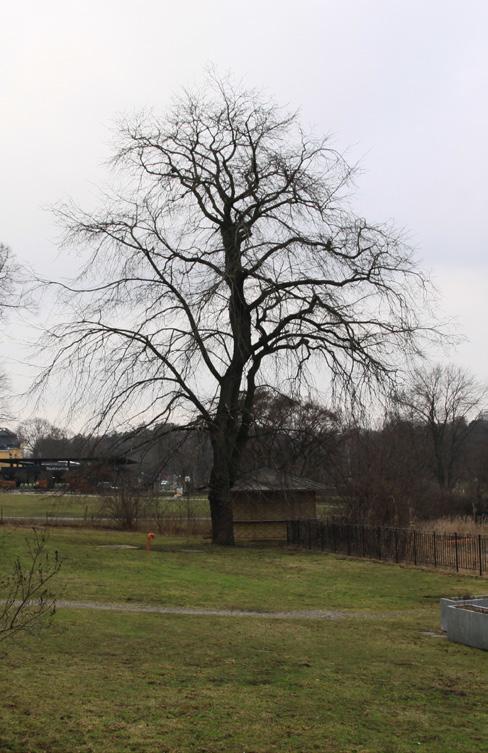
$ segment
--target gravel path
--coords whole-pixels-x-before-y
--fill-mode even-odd
[[[104,611],[113,611],[139,613],[147,613],[215,617],[227,617],[273,619],[309,619],[336,620],[351,616],[350,613],[332,610],[275,611],[260,611],[233,609],[217,609],[194,607],[169,607],[130,603],[108,603],[61,600],[56,600],[56,608],[83,609],[90,609]]]
[[[264,611],[233,609],[218,609],[195,607],[183,607],[157,606],[133,603],[105,603],[86,601],[57,600],[56,608],[79,609],[87,609],[105,611],[114,611],[132,613],[144,613],[178,615],[205,617],[221,617],[294,620],[337,620],[359,617],[363,619],[388,618],[405,615],[412,610],[377,612],[343,611],[335,610]]]

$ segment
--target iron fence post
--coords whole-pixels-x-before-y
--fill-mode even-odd
[[[478,570],[480,577],[488,572],[486,561],[486,537],[481,534],[460,536],[456,533],[439,535],[434,531],[425,534],[413,528],[385,528],[378,526],[355,525],[344,523],[339,525],[329,520],[288,520],[286,526],[288,543],[311,550],[315,548],[325,551],[342,552],[350,556],[354,554],[364,557],[376,557],[380,560],[394,559],[397,564],[401,561],[411,562],[416,566],[423,563],[433,565],[436,569],[444,563],[449,567],[455,566],[456,573],[463,568]],[[52,519],[47,510],[45,515],[46,525]],[[0,525],[3,518],[3,511],[0,506]],[[465,548],[464,554],[460,548],[460,544]],[[453,547],[455,557],[451,557]]]

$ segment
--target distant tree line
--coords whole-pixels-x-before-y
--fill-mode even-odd
[[[240,464],[242,473],[265,466],[322,482],[326,494],[333,499],[338,515],[371,523],[405,525],[413,518],[457,514],[480,514],[488,511],[488,417],[482,414],[484,391],[469,374],[453,366],[433,366],[415,370],[391,396],[381,420],[362,417],[361,421],[311,400],[305,401],[264,388],[258,391],[253,407],[249,441]],[[127,433],[115,433],[101,436],[71,435],[41,418],[19,424],[18,432],[28,452],[34,456],[56,456],[125,455],[138,462],[133,471],[133,481],[140,485],[155,488],[163,480],[190,478],[192,491],[206,493],[211,462],[211,442],[203,426],[189,430],[174,424],[161,424]]]

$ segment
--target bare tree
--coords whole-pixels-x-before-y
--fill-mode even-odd
[[[478,410],[486,391],[474,377],[462,369],[453,365],[437,365],[431,368],[418,368],[413,371],[407,384],[396,396],[397,404],[410,419],[425,426],[430,442],[434,465],[434,474],[441,490],[451,491],[458,478],[463,452],[470,430],[470,420]]]
[[[10,249],[4,244],[0,242],[0,322],[5,319],[6,314],[12,309],[18,307],[20,302],[16,292],[16,279],[19,269],[14,260]],[[3,369],[0,373],[0,421],[8,417],[8,411],[4,396],[6,395],[8,388],[8,381]]]
[[[0,372],[0,422],[9,417],[8,416],[8,408],[6,399],[6,395],[8,391],[8,380],[5,374]]]
[[[0,317],[3,317],[8,310],[13,308],[17,308],[19,304],[19,300],[16,295],[15,288],[15,279],[18,272],[18,268],[14,261],[12,253],[8,246],[0,242]]]
[[[470,425],[470,430],[465,453],[465,478],[468,483],[467,485],[472,495],[472,506],[473,514],[481,513],[485,514],[487,510],[488,484],[488,424],[486,412],[482,411]]]
[[[66,449],[64,446],[67,441],[67,436],[64,430],[55,426],[46,419],[39,417],[25,420],[18,424],[16,431],[20,441],[24,446],[28,454],[33,457],[45,454],[59,454],[59,445]]]
[[[432,480],[429,472],[426,448],[426,439],[423,427],[392,412],[387,412],[380,424],[376,417],[363,416],[361,425],[353,424],[345,428],[342,435],[341,452],[333,469],[336,475],[336,486],[344,501],[343,510],[346,516],[354,522],[366,522],[371,525],[408,525],[412,516],[424,514],[427,502],[430,510],[434,508],[432,497]]]
[[[319,481],[331,483],[331,466],[337,462],[336,458],[340,443],[340,423],[339,416],[323,405],[311,400],[301,401],[295,398],[265,389],[256,390],[253,408],[253,416],[248,443],[243,455],[243,463],[254,469],[265,466],[282,470]]]
[[[47,537],[45,533],[34,530],[34,539],[28,542],[28,562],[26,566],[19,557],[15,560],[11,574],[0,580],[0,592],[2,596],[0,603],[0,641],[10,637],[19,632],[34,629],[55,613],[55,598],[50,589],[50,583],[61,567],[61,558],[56,550],[52,555],[47,548]]]
[[[306,137],[295,114],[287,114],[254,92],[235,90],[230,83],[211,80],[206,95],[183,94],[163,121],[148,117],[120,126],[120,146],[114,160],[121,183],[99,213],[89,214],[69,205],[57,208],[70,245],[92,247],[78,283],[64,289],[72,310],[69,320],[49,333],[56,351],[48,368],[39,377],[40,386],[59,368],[75,375],[70,388],[77,408],[97,398],[99,424],[152,424],[173,420],[188,427],[204,425],[209,432],[213,455],[209,487],[214,542],[233,544],[233,523],[230,493],[248,437],[256,388],[267,383],[297,393],[320,375],[357,391],[362,384],[378,385],[394,371],[396,351],[414,352],[420,326],[415,310],[425,284],[400,236],[389,226],[372,224],[350,213],[347,197],[353,171],[327,141]]]

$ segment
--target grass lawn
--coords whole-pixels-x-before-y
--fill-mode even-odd
[[[95,495],[77,495],[73,494],[32,492],[28,493],[0,491],[0,517],[43,517],[64,517],[87,518],[103,515],[103,498]],[[202,497],[184,498],[161,497],[159,501],[166,515],[186,515],[188,507],[192,516],[209,516],[208,500]]]
[[[30,492],[25,493],[19,492],[5,492],[0,492],[0,507],[3,517],[34,517],[57,516],[78,517],[82,518],[98,512],[100,505],[100,498],[95,496],[72,495],[52,493]]]
[[[373,753],[476,753],[488,750],[486,708],[488,701],[488,653],[452,644],[435,635],[439,624],[438,598],[442,595],[484,592],[484,580],[324,555],[261,549],[217,549],[201,541],[160,540],[150,556],[142,549],[105,549],[105,544],[143,545],[143,535],[96,531],[54,530],[49,545],[58,548],[65,560],[56,585],[62,598],[144,602],[172,605],[243,607],[262,610],[315,608],[351,610],[350,616],[337,622],[198,617],[60,610],[49,629],[1,644],[0,703],[0,752],[5,753],[132,753],[151,751],[162,753]],[[0,572],[7,569],[14,554],[21,551],[26,530],[0,528]]]
[[[64,561],[58,581],[59,595],[67,599],[89,599],[97,601],[136,601],[159,605],[240,608],[263,610],[300,609],[363,609],[367,610],[437,608],[439,598],[445,594],[477,593],[484,586],[481,579],[352,559],[341,559],[321,553],[299,553],[276,548],[215,548],[202,540],[156,537],[151,555],[144,550],[145,534],[99,530],[51,529],[50,547],[59,549]],[[29,529],[0,527],[0,570],[24,549]],[[136,549],[117,549],[121,545],[133,545]]]

